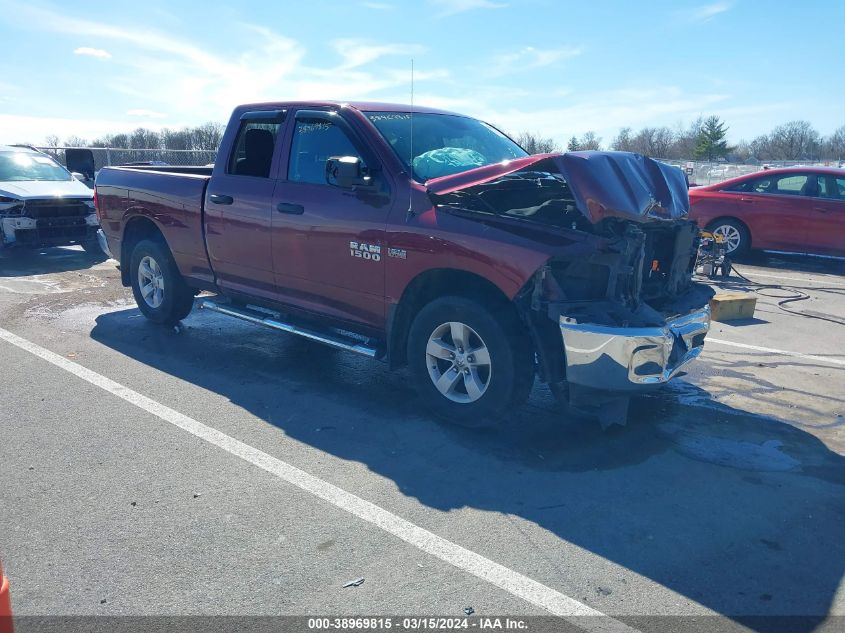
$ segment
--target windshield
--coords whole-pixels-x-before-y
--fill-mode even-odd
[[[407,169],[412,165],[415,180],[421,181],[461,172],[478,167],[503,161],[527,156],[526,152],[506,136],[494,128],[476,119],[455,115],[397,112],[364,112],[368,118],[392,147]],[[413,115],[413,143],[411,143],[411,127]]]
[[[2,151],[0,155],[0,182],[5,181],[68,181],[72,179],[70,172],[45,155],[31,152],[15,151]]]

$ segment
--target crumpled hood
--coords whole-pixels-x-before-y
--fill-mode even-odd
[[[595,224],[606,217],[617,217],[641,222],[658,219],[679,219],[687,216],[689,209],[688,191],[684,174],[680,169],[638,154],[627,152],[582,151],[559,154],[541,154],[494,164],[426,181],[428,192],[439,195],[461,190],[522,170],[548,170],[556,167],[568,183],[579,211]]]
[[[74,179],[66,181],[0,181],[0,196],[22,199],[40,199],[56,197],[63,197],[79,199],[93,199],[93,191],[80,181]]]

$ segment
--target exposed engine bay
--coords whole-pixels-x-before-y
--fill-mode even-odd
[[[560,321],[614,328],[663,328],[667,321],[703,308],[714,294],[712,288],[692,281],[700,238],[697,225],[686,218],[686,207],[674,181],[663,187],[672,191],[668,204],[653,194],[642,195],[645,190],[661,190],[658,185],[645,186],[642,177],[635,183],[642,191],[628,185],[644,171],[601,168],[609,188],[623,189],[603,198],[578,192],[578,182],[572,183],[563,174],[561,157],[551,157],[522,170],[434,197],[439,209],[493,224],[506,223],[514,233],[531,224],[531,234],[555,235],[564,246],[540,268],[517,299],[532,322],[544,349],[560,338]],[[564,368],[553,359],[540,370],[551,382],[564,375]],[[662,165],[660,173],[650,167],[650,173],[665,183],[663,171],[676,168]],[[691,344],[703,343],[703,334]],[[615,208],[606,203],[617,203]]]

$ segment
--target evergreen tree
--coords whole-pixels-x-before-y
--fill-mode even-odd
[[[693,153],[695,158],[710,161],[719,158],[724,157],[734,149],[728,146],[726,139],[728,129],[718,116],[710,116],[704,122],[701,128]]]
[[[567,146],[567,151],[579,151],[580,147],[577,137],[573,135],[570,139]]]

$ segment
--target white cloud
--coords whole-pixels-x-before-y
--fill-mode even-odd
[[[701,23],[710,21],[716,16],[729,10],[732,8],[732,3],[721,1],[705,5],[697,6],[686,12],[686,18],[691,22]]]
[[[528,46],[511,53],[504,53],[495,57],[492,65],[487,72],[492,75],[499,75],[548,66],[560,61],[573,58],[581,55],[583,49],[574,47],[566,47],[554,49],[540,49]]]
[[[507,3],[497,2],[490,0],[429,0],[430,4],[441,9],[436,17],[445,17],[477,9],[494,9],[507,7]]]
[[[157,119],[167,118],[167,114],[147,109],[131,109],[126,112],[126,115],[136,117],[146,118]]]
[[[425,50],[422,46],[411,44],[385,44],[355,39],[341,39],[333,42],[333,47],[343,59],[340,69],[351,69],[371,63],[384,56],[403,56],[407,58],[420,54]]]
[[[101,59],[108,59],[113,56],[107,51],[103,49],[94,48],[90,47],[78,47],[72,52],[76,55],[85,56],[89,56]]]
[[[167,113],[168,125],[197,124],[209,120],[226,121],[234,107],[242,103],[288,99],[378,100],[391,90],[404,91],[410,82],[409,56],[425,56],[425,48],[417,44],[350,39],[336,40],[333,45],[339,59],[331,67],[311,65],[302,42],[281,35],[263,26],[239,23],[233,24],[228,28],[239,31],[245,43],[240,54],[218,53],[216,48],[200,46],[181,36],[147,28],[127,28],[65,14],[58,9],[12,0],[0,0],[0,8],[20,28],[91,38],[107,44],[114,57],[107,73],[98,77],[98,90],[113,97],[114,113],[105,117],[129,122],[141,115],[135,105],[143,104],[147,121],[156,120],[150,113]],[[427,67],[423,60],[417,59],[415,79],[419,83],[447,78],[448,72],[443,69]],[[85,135],[79,130],[45,127],[51,133]],[[326,60],[322,50],[315,59]]]

